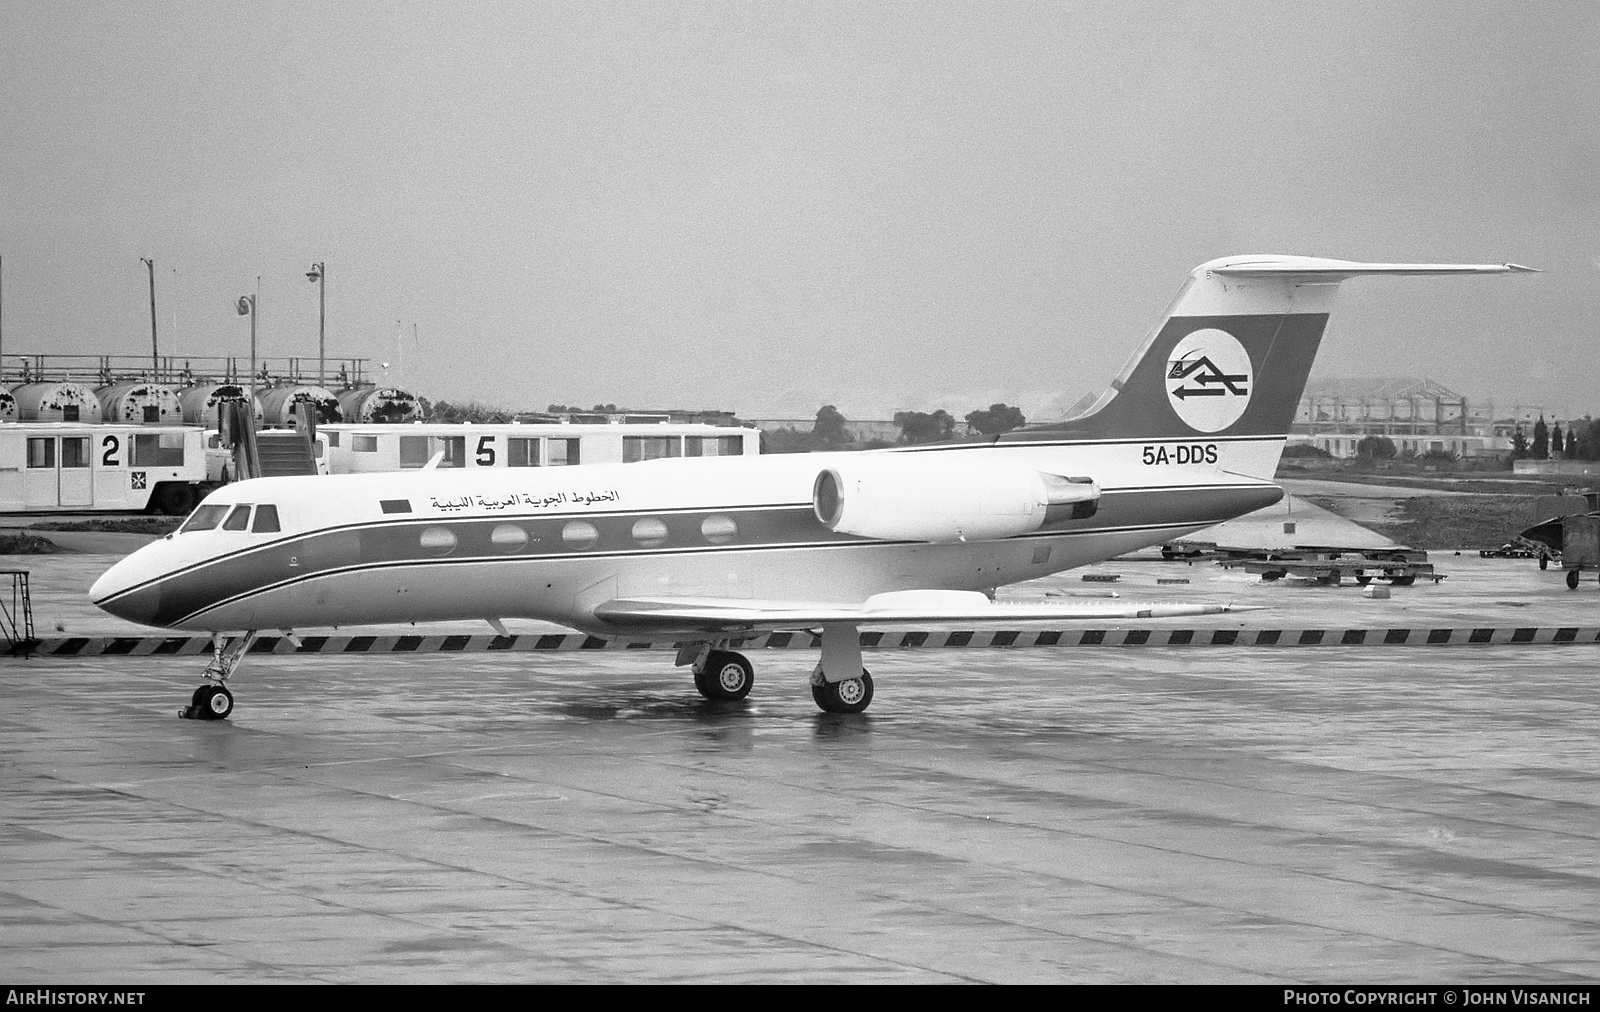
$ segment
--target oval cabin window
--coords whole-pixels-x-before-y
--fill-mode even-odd
[[[592,547],[598,542],[599,533],[595,526],[585,521],[571,521],[565,525],[562,531],[562,540],[570,550],[584,550]]]
[[[668,537],[668,530],[664,522],[656,518],[642,518],[633,525],[632,536],[639,545],[648,548],[656,547],[664,543]]]
[[[435,555],[443,555],[448,553],[456,547],[458,542],[457,536],[449,529],[442,527],[427,527],[420,534],[420,546],[424,552]]]
[[[733,540],[738,535],[738,526],[732,518],[724,515],[714,515],[706,518],[701,525],[702,534],[706,540],[714,544],[724,544]]]
[[[500,524],[493,528],[490,535],[490,540],[496,549],[505,552],[516,552],[525,548],[529,540],[529,535],[522,527],[512,524]]]

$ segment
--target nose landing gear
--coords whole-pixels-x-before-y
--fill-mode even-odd
[[[226,719],[231,713],[234,703],[233,696],[225,684],[239,664],[258,634],[251,629],[241,636],[230,639],[222,636],[213,637],[213,656],[203,674],[209,681],[196,689],[188,706],[179,711],[179,717],[187,719],[212,720]]]

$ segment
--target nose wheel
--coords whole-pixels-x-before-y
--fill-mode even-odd
[[[188,719],[217,720],[225,719],[231,714],[233,707],[233,696],[225,686],[208,683],[197,688],[194,693],[190,705],[181,712],[180,716]]]

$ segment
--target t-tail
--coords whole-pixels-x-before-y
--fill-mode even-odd
[[[1194,269],[1160,324],[1141,345],[1122,372],[1088,412],[1062,422],[1033,426],[1002,435],[1000,442],[1047,440],[1144,442],[1156,453],[1201,444],[1215,448],[1206,457],[1233,472],[1264,479],[1272,478],[1297,409],[1340,283],[1359,276],[1440,276],[1514,273],[1534,270],[1514,264],[1479,265],[1364,263],[1294,256],[1242,255],[1213,260]]]

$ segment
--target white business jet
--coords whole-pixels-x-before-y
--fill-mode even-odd
[[[882,451],[667,460],[621,465],[266,478],[238,482],[211,493],[176,532],[118,562],[90,588],[95,604],[113,614],[151,627],[212,632],[215,653],[187,713],[221,719],[234,707],[227,682],[258,630],[475,619],[504,633],[506,617],[548,620],[603,637],[668,637],[681,643],[676,663],[692,667],[698,691],[710,699],[741,700],[754,684],[751,662],[728,647],[760,631],[821,630],[821,659],[810,679],[817,704],[828,712],[860,712],[872,701],[873,681],[861,663],[860,628],[897,623],[1149,618],[1226,612],[1226,604],[1144,604],[1120,600],[995,601],[995,588],[1102,560],[1178,537],[1273,504],[1284,494],[1271,482],[1339,283],[1358,276],[1497,274],[1531,270],[1517,265],[1384,264],[1251,254],[1219,259],[1194,269],[1167,314],[1100,400],[1081,417],[964,442]]]

